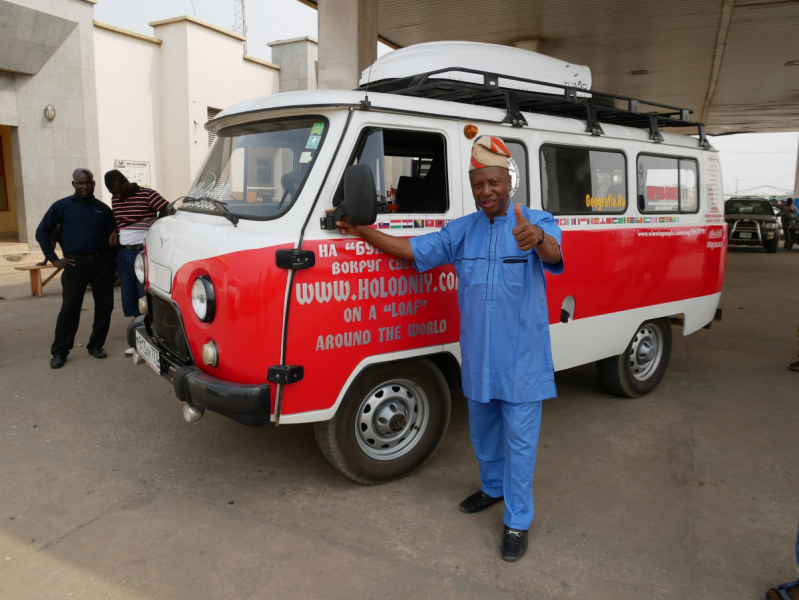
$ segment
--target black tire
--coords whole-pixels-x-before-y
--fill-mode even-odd
[[[325,457],[344,475],[356,482],[369,485],[384,483],[403,477],[421,468],[434,453],[444,437],[450,418],[451,400],[447,382],[439,369],[428,359],[421,358],[372,367],[362,373],[350,387],[333,419],[314,424],[316,439]],[[377,418],[384,414],[393,416],[386,426],[386,420]],[[379,427],[391,429],[383,439]],[[376,454],[383,452],[388,454],[376,458]],[[389,444],[398,444],[389,449]]]
[[[768,253],[777,253],[779,244],[779,240],[774,240],[771,242],[769,242],[764,245],[764,247]]]
[[[638,329],[623,354],[607,358],[596,362],[596,368],[601,384],[610,392],[626,398],[636,398],[651,392],[663,378],[669,363],[672,347],[672,334],[670,321],[667,317],[644,322]],[[660,354],[648,362],[657,361],[657,365],[646,363],[647,367],[643,368],[641,362],[647,352],[646,347],[647,340],[652,340],[654,336],[659,338]],[[637,361],[631,360],[636,352],[638,352]]]

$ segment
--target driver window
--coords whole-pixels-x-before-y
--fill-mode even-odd
[[[403,214],[445,214],[449,208],[447,163],[445,139],[442,135],[435,133],[401,130],[384,130],[387,191],[390,210]]]
[[[388,212],[403,214],[444,214],[449,209],[446,146],[444,137],[440,134],[416,131],[368,128],[362,135],[350,164],[367,163],[375,174],[376,192],[379,201],[387,201]],[[343,198],[343,189],[340,185],[333,205],[338,205]]]

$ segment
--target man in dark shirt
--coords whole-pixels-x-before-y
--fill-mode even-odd
[[[103,348],[109,328],[113,306],[114,261],[108,238],[116,228],[112,209],[94,197],[95,184],[92,173],[87,169],[77,169],[73,174],[73,186],[75,194],[55,202],[47,211],[36,232],[36,239],[46,257],[55,267],[65,269],[62,278],[62,306],[57,319],[55,338],[51,348],[50,368],[59,368],[63,366],[71,349],[78,329],[82,304],[87,286],[91,282],[95,308],[93,328],[87,347],[88,352],[98,359],[108,356]],[[58,258],[50,241],[53,231],[58,225],[62,228],[64,258]]]

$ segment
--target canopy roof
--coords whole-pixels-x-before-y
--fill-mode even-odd
[[[539,53],[565,61],[589,66],[593,78],[592,89],[693,109],[693,120],[706,123],[709,133],[799,130],[799,2],[772,0],[657,0],[493,0],[489,3],[472,0],[378,0],[379,36],[401,48],[429,41],[465,40],[513,46],[515,42],[538,40]],[[300,0],[309,5],[315,0]]]

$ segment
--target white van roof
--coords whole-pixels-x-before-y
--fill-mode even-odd
[[[544,116],[561,117],[563,121],[557,131],[571,130],[565,123],[582,123],[583,132],[594,136],[611,135],[609,128],[620,128],[622,138],[637,139],[646,131],[645,139],[657,142],[667,141],[660,128],[696,128],[699,134],[698,146],[710,150],[703,124],[691,121],[688,109],[591,90],[591,74],[588,68],[517,48],[471,42],[432,42],[409,47],[384,56],[363,72],[360,89],[352,92],[340,91],[296,92],[266,97],[243,103],[223,112],[206,126],[209,130],[239,121],[227,118],[236,113],[296,108],[352,106],[368,109],[368,105],[360,95],[371,91],[371,98],[379,98],[379,108],[396,112],[439,115],[447,117],[511,124],[515,127],[531,126],[533,121],[542,124]],[[504,116],[497,118],[497,109],[504,110]]]
[[[307,90],[274,94],[249,100],[226,109],[206,125],[206,129],[213,131],[233,125],[268,118],[274,113],[295,113],[297,108],[306,113],[336,109],[361,108],[360,102],[366,97],[363,90],[348,91],[334,90]],[[374,110],[471,121],[478,125],[487,122],[500,124],[507,113],[499,108],[391,94],[369,92],[368,96]],[[571,133],[590,136],[585,130],[586,126],[584,120],[534,113],[524,113],[529,128],[533,129]],[[604,137],[632,140],[649,141],[648,130],[618,125],[603,124]],[[698,139],[689,136],[663,132],[664,144],[698,149]],[[513,129],[509,128],[508,136],[512,137]]]
[[[483,78],[479,75],[450,69],[464,69],[570,86],[579,89],[590,89],[592,77],[589,67],[575,64],[523,49],[500,45],[459,41],[420,43],[385,54],[363,72],[360,82],[362,88],[369,84],[390,80],[401,79],[438,71],[434,78],[477,83],[483,83]],[[552,88],[500,77],[499,86],[505,88],[553,94]]]

